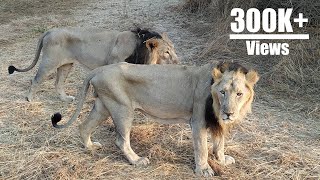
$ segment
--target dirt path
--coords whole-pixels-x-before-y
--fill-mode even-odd
[[[177,11],[178,0],[153,1],[149,0],[115,1],[94,0],[86,1],[74,1],[70,4],[62,4],[57,0],[47,1],[52,4],[52,8],[45,6],[39,1],[43,6],[41,11],[26,11],[27,15],[19,13],[15,16],[9,16],[10,20],[2,21],[0,28],[0,41],[1,79],[2,85],[0,91],[1,98],[0,117],[0,179],[54,179],[58,177],[62,179],[160,179],[189,179],[196,178],[193,173],[193,153],[190,128],[184,125],[164,125],[148,122],[143,124],[137,123],[132,132],[132,146],[140,155],[149,156],[152,164],[146,168],[135,168],[129,165],[123,156],[114,145],[114,128],[110,120],[103,124],[94,135],[94,139],[99,140],[104,146],[102,150],[92,154],[84,150],[78,136],[77,123],[71,128],[64,131],[53,130],[49,121],[50,114],[60,110],[69,117],[74,111],[75,104],[61,103],[54,91],[52,78],[41,86],[41,90],[36,96],[35,102],[29,103],[23,99],[29,87],[30,79],[34,77],[35,70],[25,73],[17,73],[8,77],[7,72],[8,65],[16,64],[23,68],[30,64],[33,57],[38,36],[45,30],[54,27],[70,26],[87,27],[97,27],[109,29],[127,30],[136,25],[143,27],[149,27],[156,31],[167,32],[175,44],[178,56],[182,58],[183,64],[202,64],[208,61],[204,59],[197,60],[197,56],[206,46],[208,35],[194,32],[191,28],[196,24],[207,26],[206,22],[198,20],[194,17],[187,17]],[[224,169],[223,179],[319,179],[320,146],[319,120],[303,116],[296,112],[287,111],[283,108],[271,107],[266,99],[273,99],[267,94],[263,93],[259,94],[259,86],[253,112],[241,126],[234,130],[226,145],[226,153],[236,157],[236,164]],[[76,95],[86,73],[80,66],[76,66],[67,81],[66,89],[68,93]],[[84,118],[89,110],[92,103],[91,98],[84,109],[80,119]],[[144,119],[139,114],[136,119]],[[7,9],[14,5],[8,4]],[[31,6],[21,6],[25,9]]]

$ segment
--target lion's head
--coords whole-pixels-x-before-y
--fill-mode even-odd
[[[162,38],[153,38],[146,41],[146,47],[148,48],[149,52],[149,64],[175,64],[179,63],[179,60],[176,54],[173,43],[172,42],[168,37],[166,33],[161,34]]]
[[[211,87],[212,102],[213,112],[219,126],[224,126],[235,122],[240,120],[244,118],[247,113],[251,112],[251,105],[253,100],[254,94],[253,88],[256,83],[259,79],[258,73],[253,70],[248,70],[242,66],[236,63],[229,63],[225,62],[220,64],[212,70],[212,77],[214,82]]]
[[[175,52],[174,46],[172,42],[168,37],[166,33],[160,34],[156,32],[138,28],[136,30],[130,31],[135,34],[137,39],[137,44],[135,49],[132,55],[128,57],[125,61],[129,63],[138,64],[178,64],[179,60]]]

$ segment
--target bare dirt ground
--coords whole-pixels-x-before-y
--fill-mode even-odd
[[[2,0],[0,4],[0,56],[1,64],[0,68],[1,80],[0,93],[1,97],[0,106],[0,179],[197,179],[193,172],[194,162],[190,128],[188,125],[164,125],[151,122],[145,119],[142,114],[137,114],[136,121],[132,134],[132,147],[139,155],[148,156],[151,161],[151,165],[144,168],[137,168],[130,165],[113,143],[115,139],[114,127],[110,119],[97,129],[94,138],[104,145],[102,149],[93,153],[86,151],[80,141],[77,125],[86,117],[94,99],[89,98],[79,120],[70,128],[62,130],[56,130],[51,127],[50,116],[55,112],[59,111],[69,117],[74,111],[76,103],[64,103],[60,101],[54,91],[54,75],[44,83],[35,97],[35,101],[30,103],[24,99],[30,85],[30,80],[34,77],[36,70],[25,73],[16,73],[9,76],[7,72],[7,67],[12,64],[22,67],[28,66],[33,59],[36,45],[39,35],[46,30],[55,27],[75,26],[80,27],[97,27],[109,29],[128,30],[137,25],[148,27],[160,32],[167,32],[175,44],[177,52],[184,64],[193,64],[200,65],[211,61],[206,59],[197,59],[199,53],[208,46],[207,41],[208,35],[204,29],[208,24],[196,17],[188,16],[178,11],[179,1],[175,0],[154,1],[148,0],[115,1],[92,0],[88,1],[38,0]],[[270,94],[258,84],[256,98],[253,109],[253,114],[246,119],[241,126],[233,130],[226,144],[226,153],[235,157],[237,163],[223,169],[224,175],[215,179],[320,179],[320,121],[314,116],[280,106],[285,99]],[[77,65],[69,76],[66,85],[67,93],[76,95],[87,72]],[[262,69],[258,63],[249,62],[246,64]],[[261,78],[266,78],[262,71]],[[203,27],[198,30],[194,27]]]

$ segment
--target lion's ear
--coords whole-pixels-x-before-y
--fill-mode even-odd
[[[252,85],[256,84],[259,79],[259,77],[258,73],[254,70],[250,70],[246,75],[246,79],[248,82],[249,83]]]
[[[212,71],[212,76],[214,80],[214,81],[218,81],[222,76],[222,74],[220,70],[216,68],[215,67]]]
[[[158,43],[159,43],[157,39],[150,39],[146,41],[146,46],[150,51],[157,47],[158,47]]]
[[[169,39],[168,36],[169,35],[165,32],[164,31],[161,35],[163,39]]]

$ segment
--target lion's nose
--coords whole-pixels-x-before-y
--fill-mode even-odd
[[[226,112],[224,111],[225,114],[229,117],[235,113],[232,112]]]

